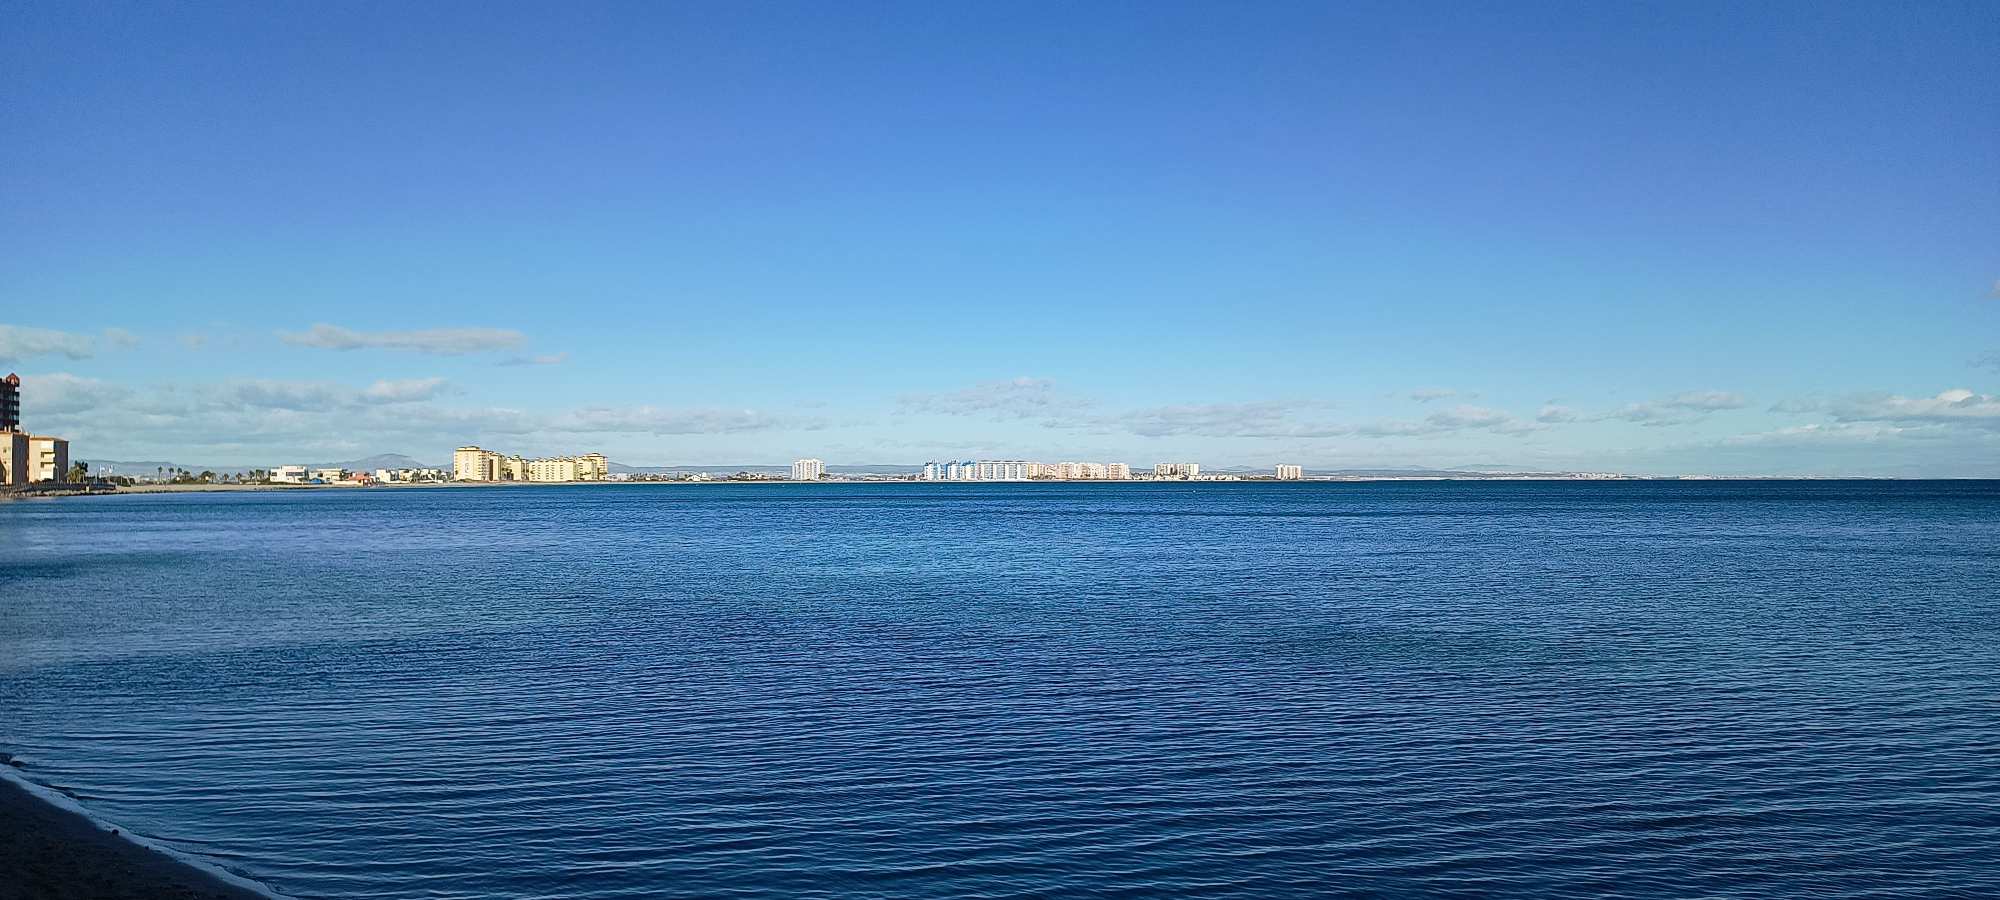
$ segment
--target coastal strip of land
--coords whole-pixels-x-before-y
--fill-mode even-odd
[[[272,895],[241,886],[172,856],[141,845],[73,810],[61,808],[8,778],[0,777],[0,900],[271,900]]]
[[[421,489],[483,487],[488,485],[477,483],[442,482],[438,483],[377,485],[364,488],[356,485],[330,485],[203,483],[186,484],[152,483],[119,486],[114,489],[30,490],[0,491],[0,500],[39,500],[72,497],[95,497],[142,494],[302,491],[403,490]]]

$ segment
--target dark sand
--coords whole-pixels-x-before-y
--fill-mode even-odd
[[[83,816],[47,803],[13,782],[0,777],[0,900],[131,898],[242,900],[268,900],[268,896],[233,885],[197,868],[134,843],[96,825]]]

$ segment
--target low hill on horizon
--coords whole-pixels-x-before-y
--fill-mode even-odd
[[[339,467],[355,471],[372,471],[379,469],[428,468],[445,468],[424,463],[406,455],[394,453],[385,453],[352,460],[308,464],[314,467]]]
[[[292,463],[271,463],[252,465],[187,464],[164,460],[126,460],[84,459],[93,473],[123,475],[137,477],[157,474],[163,470],[185,469],[190,472],[212,471],[219,474],[248,472],[253,469],[268,469],[278,465]],[[352,471],[372,472],[377,469],[422,468],[443,468],[426,464],[404,454],[385,453],[357,459],[305,463],[311,468],[338,467]]]

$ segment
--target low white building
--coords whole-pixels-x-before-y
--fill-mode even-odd
[[[309,480],[316,480],[328,483],[334,483],[343,480],[348,472],[344,469],[337,467],[326,467],[309,470]]]
[[[308,468],[303,465],[282,465],[274,468],[270,471],[269,480],[274,483],[302,484],[308,480]]]
[[[1196,463],[1160,463],[1155,465],[1153,473],[1156,479],[1173,479],[1190,480],[1200,477],[1200,465]]]

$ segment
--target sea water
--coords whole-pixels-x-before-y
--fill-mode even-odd
[[[1036,485],[625,485],[118,496],[0,505],[0,750],[98,815],[302,898],[1286,897],[1408,895],[1603,897],[1923,897],[2000,893],[2000,486],[1985,482],[1434,482]]]

